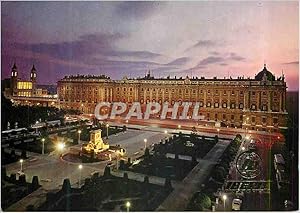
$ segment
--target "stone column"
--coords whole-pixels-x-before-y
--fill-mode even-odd
[[[283,110],[283,102],[282,104],[283,100],[283,94],[284,93],[280,92],[280,100],[279,105],[280,103],[279,110],[280,111],[282,112]]]
[[[262,110],[261,105],[261,91],[258,91],[257,102],[257,107],[260,112]]]
[[[204,90],[204,103],[203,104],[205,109],[206,105],[206,90]]]
[[[239,95],[240,91],[235,91],[238,93],[236,94],[235,95],[235,100],[236,104],[235,102],[235,108],[238,109],[239,107]]]
[[[271,105],[272,107],[271,102],[271,98],[272,100],[271,93],[273,92],[269,91],[268,92],[268,111],[271,111]]]
[[[247,97],[247,92],[244,91],[244,96],[243,105],[243,109],[246,110],[247,110],[247,100],[246,95]]]
[[[227,108],[230,109],[230,99],[231,91],[229,91],[227,97]]]

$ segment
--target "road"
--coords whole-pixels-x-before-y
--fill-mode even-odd
[[[131,124],[152,127],[175,129],[187,130],[191,131],[194,126],[198,132],[207,133],[217,135],[218,133],[217,129],[219,129],[219,134],[228,135],[234,135],[238,134],[245,135],[246,133],[251,135],[256,136],[265,141],[270,140],[276,142],[283,142],[284,140],[282,133],[267,133],[263,131],[250,130],[246,130],[238,128],[222,127],[207,126],[199,125],[196,121],[190,120],[175,120],[167,119],[163,120],[157,119],[146,119],[148,120],[132,118],[130,120],[126,120],[121,117],[116,117],[116,119],[111,120],[107,120],[116,124],[125,125]]]

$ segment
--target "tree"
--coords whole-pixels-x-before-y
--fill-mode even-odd
[[[204,211],[204,210],[212,208],[211,207],[211,199],[205,194],[201,192],[199,192],[195,194],[192,200],[192,210]]]

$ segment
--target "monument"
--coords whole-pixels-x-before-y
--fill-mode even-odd
[[[101,135],[101,129],[97,129],[99,130],[94,130],[90,132],[90,139],[89,143],[85,144],[82,145],[82,152],[84,153],[88,153],[95,152],[93,153],[97,154],[104,151],[109,149],[109,145],[108,144],[103,142]]]

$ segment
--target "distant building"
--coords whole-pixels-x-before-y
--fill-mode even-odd
[[[139,102],[143,105],[153,101],[160,103],[168,102],[172,105],[175,102],[199,102],[200,106],[199,115],[204,115],[205,119],[200,123],[204,125],[218,125],[255,130],[276,132],[282,129],[286,129],[286,119],[287,115],[286,106],[286,84],[284,75],[276,79],[274,75],[264,66],[263,70],[258,73],[254,79],[241,77],[234,79],[219,79],[216,77],[212,79],[208,79],[195,77],[177,78],[155,78],[148,73],[144,78],[131,79],[125,78],[121,80],[112,80],[108,77],[103,75],[99,76],[67,76],[59,81],[57,89],[60,107],[66,109],[74,109],[82,111],[84,113],[93,113],[97,103],[102,102],[125,102],[129,104],[133,102]],[[193,114],[190,110],[189,115]]]
[[[39,88],[37,85],[37,70],[33,64],[30,74],[30,80],[23,80],[18,77],[19,72],[15,62],[11,70],[11,77],[9,82],[8,79],[5,79],[1,82],[5,82],[5,85],[2,91],[4,90],[4,96],[9,99],[15,104],[28,105],[32,105],[53,106],[57,106],[57,95],[49,95],[47,89]]]

